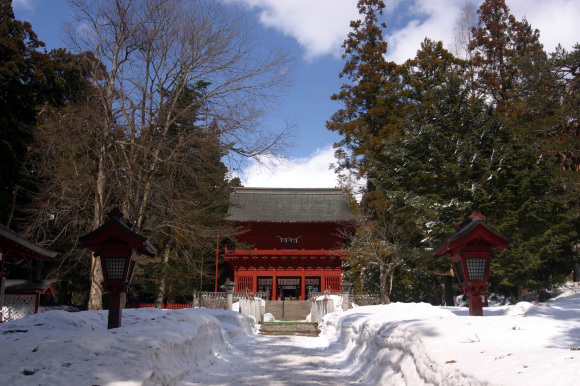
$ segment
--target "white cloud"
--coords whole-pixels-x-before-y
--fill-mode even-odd
[[[241,177],[244,186],[253,187],[262,187],[281,188],[285,187],[300,188],[325,188],[338,186],[336,174],[329,168],[330,164],[335,162],[333,146],[328,146],[317,150],[307,158],[263,160],[264,165],[260,165],[255,162],[245,168]]]
[[[568,50],[572,50],[573,45],[580,42],[578,23],[578,15],[580,15],[580,2],[576,0],[552,0],[548,1],[542,0],[508,0],[506,3],[510,9],[511,13],[520,21],[524,15],[533,28],[540,30],[540,41],[544,44],[544,48],[548,53],[553,52],[558,43]]]
[[[285,35],[295,38],[300,45],[306,50],[306,59],[313,59],[319,56],[330,54],[337,56],[341,54],[341,46],[350,30],[350,21],[358,18],[357,1],[352,0],[232,0],[243,3],[252,8],[260,9],[260,22],[267,27],[277,29]]]
[[[420,47],[421,42],[427,37],[435,41],[440,41],[449,42],[455,28],[459,20],[460,12],[461,7],[465,4],[465,0],[460,1],[456,0],[441,0],[437,1],[427,0],[418,0],[414,1],[402,1],[397,8],[389,12],[399,12],[403,9],[406,15],[405,19],[408,19],[406,26],[395,30],[388,28],[386,32],[385,39],[388,43],[387,59],[401,64],[410,58],[414,58]]]
[[[25,10],[30,11],[34,9],[34,3],[37,1],[33,0],[13,0],[12,3],[13,9],[18,10]]]
[[[323,188],[340,187],[337,176],[334,171],[330,169],[330,164],[336,163],[333,146],[329,145],[323,148],[318,149],[308,157],[304,158],[288,159],[280,159],[273,161],[263,160],[264,165],[254,163],[244,169],[240,177],[243,185],[247,187],[290,188]],[[365,179],[358,180],[351,174],[348,184],[352,188],[357,200],[360,201],[362,197],[360,191],[365,185]]]
[[[404,27],[394,30],[388,28],[385,38],[389,44],[388,48],[387,59],[401,64],[408,59],[415,57],[416,53],[425,37],[435,41],[443,41],[446,47],[450,45],[454,31],[460,20],[460,11],[466,0],[405,0],[400,2],[398,8],[386,12],[403,12],[408,20]],[[540,39],[547,52],[552,52],[559,42],[564,48],[569,49],[578,41],[577,17],[580,13],[580,2],[576,0],[505,0],[511,12],[519,21],[525,16],[534,29],[540,29]],[[469,0],[476,10],[483,1]]]
[[[350,20],[360,19],[355,0],[229,0],[238,2],[259,11],[260,22],[266,27],[275,29],[295,39],[304,48],[306,58],[310,60],[320,56],[329,54],[339,56],[342,52],[341,46],[350,30]],[[385,38],[389,44],[387,58],[401,64],[415,55],[425,37],[450,45],[455,27],[459,23],[460,11],[467,1],[477,10],[482,0],[398,0],[386,2],[385,14],[390,19],[404,20],[404,27],[396,29],[388,28]],[[531,25],[541,31],[541,40],[548,52],[552,51],[559,42],[569,50],[578,40],[576,17],[580,12],[580,2],[576,0],[506,0],[507,5],[519,21],[526,16]]]

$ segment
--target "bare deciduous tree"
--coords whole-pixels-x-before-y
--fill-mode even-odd
[[[402,218],[397,219],[385,210],[380,215],[376,215],[371,218],[365,218],[360,221],[356,229],[356,233],[347,249],[348,253],[348,264],[355,266],[366,266],[370,264],[377,264],[379,269],[379,284],[381,303],[386,304],[390,303],[390,297],[392,290],[393,277],[396,269],[415,259],[422,257],[419,251],[411,249],[412,239],[416,234],[413,223]]]
[[[260,125],[264,112],[275,103],[289,82],[292,60],[283,53],[274,51],[265,52],[255,45],[251,32],[252,28],[242,10],[231,4],[210,0],[69,0],[75,20],[66,27],[69,46],[77,52],[91,51],[94,56],[88,76],[94,88],[94,103],[98,106],[99,116],[90,140],[90,166],[85,172],[92,183],[86,187],[85,206],[91,202],[92,211],[91,230],[103,222],[104,213],[114,205],[121,207],[127,218],[133,221],[135,232],[144,232],[161,243],[161,254],[168,257],[181,245],[204,234],[195,218],[216,204],[209,197],[205,203],[193,196],[205,181],[203,165],[209,162],[220,165],[224,156],[239,163],[244,159],[280,154],[284,149],[290,132],[288,127],[278,131],[273,131]],[[101,309],[102,277],[98,260],[93,256],[89,309]]]
[[[468,81],[472,100],[476,100],[480,95],[477,94],[477,88],[475,85],[475,69],[473,65],[474,53],[470,48],[473,40],[473,29],[477,27],[478,23],[477,14],[475,9],[470,3],[466,1],[463,8],[461,9],[460,22],[455,28],[452,40],[451,50],[456,57],[465,61],[465,77]]]

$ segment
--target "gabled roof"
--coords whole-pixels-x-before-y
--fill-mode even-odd
[[[149,256],[153,256],[157,253],[157,249],[147,240],[147,238],[136,233],[131,228],[131,224],[124,218],[123,214],[117,209],[113,209],[108,215],[108,220],[98,228],[90,233],[79,238],[80,246],[91,250],[96,256],[100,255],[102,245],[108,240],[113,238],[119,240],[137,250],[140,254],[144,254]]]
[[[59,253],[44,248],[21,236],[17,233],[6,227],[0,224],[0,252],[4,251],[6,258],[16,259],[22,259],[26,260],[30,259],[51,261]]]
[[[253,188],[237,187],[231,195],[227,220],[243,222],[351,222],[357,220],[357,216],[350,212],[348,197],[342,189],[336,188]]]
[[[15,294],[20,293],[33,293],[48,294],[55,295],[55,291],[52,285],[53,280],[29,280],[7,279],[5,283],[5,293],[9,294],[11,293]]]
[[[459,224],[457,228],[456,233],[435,249],[434,254],[437,257],[454,254],[459,249],[470,242],[477,241],[488,244],[491,251],[495,253],[501,250],[509,248],[512,241],[509,237],[503,235],[495,230],[488,224],[484,220],[486,219],[478,212],[474,212],[469,219]]]

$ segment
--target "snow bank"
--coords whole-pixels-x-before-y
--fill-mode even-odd
[[[0,324],[0,374],[4,385],[91,385],[192,384],[197,383],[212,384],[218,374],[225,384],[282,384],[280,374],[285,374],[288,384],[323,384],[490,385],[577,385],[580,375],[580,295],[577,288],[569,287],[555,301],[541,303],[521,302],[515,305],[484,308],[484,317],[470,317],[465,307],[438,307],[420,303],[397,303],[379,306],[367,306],[326,315],[319,326],[324,334],[319,337],[276,337],[255,335],[256,327],[252,318],[232,311],[201,309],[174,310],[138,309],[123,310],[123,328],[106,330],[107,312],[78,312],[52,311]]]
[[[115,329],[106,330],[108,311],[89,311],[74,313],[62,311],[52,311],[1,324],[0,329],[0,364],[3,384],[17,385],[82,384],[106,384],[111,385],[172,384],[205,366],[212,364],[222,353],[233,349],[230,339],[237,339],[253,332],[253,320],[243,315],[229,311],[204,309],[160,310],[150,309],[127,309],[123,311],[123,327]]]
[[[442,366],[430,357],[418,329],[426,329],[424,323],[431,321],[457,317],[448,311],[439,309],[426,304],[410,304],[394,303],[389,305],[361,307],[344,313],[329,314],[319,327],[328,338],[346,346],[345,353],[353,371],[366,373],[365,380],[383,384],[398,379],[405,384],[450,384],[457,380],[465,381],[469,377],[457,371],[446,374]]]
[[[411,304],[395,303],[388,305],[360,307],[346,312],[327,315],[319,326],[331,343],[345,346],[344,356],[351,372],[361,373],[363,381],[378,384],[434,384],[438,385],[493,384],[522,384],[539,385],[556,383],[560,385],[575,385],[580,375],[580,354],[576,354],[580,347],[580,294],[558,299],[552,302],[535,304],[524,302],[511,306],[484,308],[484,317],[469,317],[467,308],[451,307],[438,307],[425,304]]]

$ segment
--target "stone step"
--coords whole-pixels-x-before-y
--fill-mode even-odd
[[[266,313],[272,314],[276,320],[295,320],[305,320],[306,316],[310,313],[310,302],[304,301],[269,301],[266,306]]]
[[[315,337],[319,335],[320,331],[315,323],[292,323],[294,322],[279,323],[273,322],[275,323],[263,323],[260,327],[260,333],[264,335],[291,335],[310,336]]]

